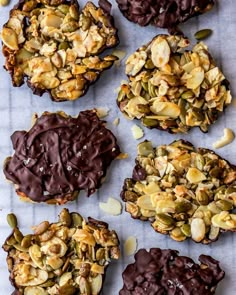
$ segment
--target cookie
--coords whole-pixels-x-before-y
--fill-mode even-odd
[[[175,295],[179,294],[186,295],[210,295],[214,294],[218,284],[224,277],[225,275],[224,271],[220,268],[218,261],[207,255],[200,255],[199,258],[200,264],[195,263],[192,259],[184,256],[179,256],[177,250],[164,250],[157,248],[153,248],[148,251],[145,249],[140,249],[135,255],[135,262],[127,266],[122,276],[123,276],[124,286],[118,295],[137,295],[142,294]]]
[[[45,202],[55,204],[63,204],[76,198],[80,190],[86,190],[89,196],[94,193],[102,184],[106,175],[107,170],[112,161],[121,153],[115,137],[110,130],[105,127],[105,122],[100,120],[97,116],[95,110],[82,111],[75,119],[62,112],[54,113],[45,112],[42,116],[36,119],[34,124],[29,131],[15,131],[11,137],[12,142],[15,152],[13,156],[6,159],[4,166],[4,173],[7,179],[15,184],[17,194],[24,200],[29,200],[35,202]]]
[[[125,17],[130,21],[138,24],[142,26],[146,26],[150,24],[162,28],[167,28],[170,32],[174,32],[178,31],[177,26],[182,23],[193,17],[204,13],[212,9],[214,5],[215,1],[213,0],[172,0],[144,0],[146,1],[138,0],[116,0],[119,8]]]
[[[10,273],[10,280],[15,289],[14,295],[33,295],[38,294],[42,295],[51,294],[81,294],[88,295],[90,294],[99,295],[102,289],[107,268],[110,263],[111,259],[120,259],[119,241],[116,232],[108,229],[108,224],[91,218],[87,221],[77,213],[69,213],[68,209],[63,209],[60,214],[58,222],[50,224],[48,221],[44,221],[37,226],[33,227],[34,233],[23,236],[16,223],[11,234],[4,243],[3,248],[7,253],[7,259],[8,269]],[[10,214],[10,219],[15,216]]]
[[[228,162],[212,151],[204,148],[196,148],[190,143],[182,140],[178,140],[168,145],[163,145],[153,148],[151,141],[144,141],[138,145],[138,154],[132,177],[125,180],[121,196],[126,205],[126,211],[130,213],[133,218],[150,222],[155,231],[168,235],[176,241],[183,241],[189,238],[196,242],[206,244],[216,241],[222,232],[231,231],[236,232],[236,216],[235,212],[236,204],[236,167]]]
[[[158,35],[149,43],[141,47],[126,60],[126,72],[129,80],[126,84],[121,85],[117,100],[118,105],[122,113],[130,119],[140,119],[143,125],[149,128],[155,128],[167,131],[171,133],[187,132],[194,127],[199,127],[203,132],[207,132],[210,125],[214,123],[218,117],[231,102],[232,98],[229,88],[229,83],[222,72],[216,65],[208,50],[207,46],[201,42],[196,44],[191,51],[185,49],[189,44],[189,40],[181,36],[163,35]]]
[[[5,69],[10,73],[13,86],[20,87],[26,80],[28,85],[32,90],[34,94],[42,96],[46,91],[54,101],[74,100],[84,95],[88,89],[100,76],[103,71],[111,67],[118,58],[113,55],[109,55],[102,57],[99,56],[102,52],[117,45],[119,41],[113,19],[110,14],[111,6],[107,0],[99,0],[100,7],[96,7],[92,2],[88,2],[82,10],[79,10],[79,5],[76,0],[58,0],[54,1],[50,0],[37,0],[24,1],[20,0],[18,4],[11,10],[8,22],[4,26],[1,33],[1,38],[3,42],[3,46],[2,50],[5,57]]]

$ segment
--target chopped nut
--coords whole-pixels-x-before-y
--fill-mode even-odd
[[[221,148],[229,144],[235,139],[235,135],[233,131],[229,128],[225,128],[224,131],[224,136],[219,139],[219,140],[214,143],[213,142],[213,147],[217,149],[220,148]]]
[[[124,252],[126,256],[130,256],[134,254],[136,252],[137,248],[137,241],[136,237],[132,236],[130,236],[125,240],[124,245]]]
[[[109,197],[107,203],[100,202],[99,205],[100,209],[109,214],[112,215],[116,216],[121,214],[122,210],[122,208],[121,203],[117,200],[113,198]]]
[[[135,140],[142,138],[144,135],[144,133],[142,129],[137,125],[133,125],[132,128],[131,128],[134,139],[137,139]]]

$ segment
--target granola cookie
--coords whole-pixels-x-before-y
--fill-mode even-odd
[[[92,2],[88,2],[82,10],[79,10],[79,5],[76,0],[35,0],[21,1],[11,10],[9,20],[4,26],[1,33],[1,37],[3,44],[2,50],[6,59],[5,64],[5,68],[10,74],[12,78],[12,84],[17,87],[21,86],[26,80],[33,93],[41,96],[47,91],[54,101],[74,100],[84,95],[91,84],[95,82],[100,76],[103,71],[111,67],[118,58],[113,55],[109,55],[102,57],[98,55],[108,48],[111,48],[117,45],[119,41],[113,19],[110,13],[111,6],[107,0],[99,0],[100,7],[96,7]]]
[[[189,46],[189,40],[181,36],[165,35],[158,35],[149,43],[141,47],[126,60],[126,73],[129,79],[127,84],[122,84],[118,95],[117,102],[122,113],[130,119],[139,119],[147,128],[155,128],[168,131],[172,133],[187,132],[194,127],[199,127],[203,132],[207,132],[210,125],[214,123],[218,117],[231,102],[232,98],[229,88],[229,83],[220,69],[216,65],[208,50],[207,46],[203,42],[198,43],[190,50],[184,49]]]
[[[4,166],[4,173],[7,179],[14,183],[18,195],[24,200],[30,200],[34,202],[42,202],[63,204],[76,198],[80,190],[86,190],[89,196],[94,193],[102,184],[106,175],[107,170],[113,160],[121,153],[115,137],[105,126],[105,122],[100,120],[97,116],[95,110],[82,111],[75,119],[62,112],[54,113],[45,112],[42,116],[36,119],[34,124],[29,131],[18,131],[14,132],[11,138],[15,152],[13,156],[6,159]]]
[[[108,225],[104,222],[93,219],[89,217],[87,222],[79,213],[69,213],[68,209],[63,209],[60,214],[58,223],[50,223],[46,221],[41,222],[38,226],[33,227],[34,233],[23,236],[16,223],[11,234],[4,243],[3,248],[7,253],[7,259],[8,269],[10,273],[10,280],[15,289],[14,295],[57,295],[61,294],[66,295],[80,294],[89,295],[100,295],[104,281],[107,268],[110,263],[111,259],[120,259],[119,241],[115,230],[109,230]],[[15,216],[10,214],[9,222]]]
[[[222,232],[231,231],[236,232],[236,216],[235,212],[236,204],[236,167],[228,162],[212,151],[204,148],[196,148],[190,143],[182,140],[178,140],[168,145],[162,145],[154,148],[151,142],[145,141],[138,145],[138,154],[132,177],[125,180],[121,196],[126,205],[126,211],[130,213],[133,218],[150,222],[155,231],[168,235],[176,241],[183,241],[190,238],[196,242],[206,244],[216,241]]]

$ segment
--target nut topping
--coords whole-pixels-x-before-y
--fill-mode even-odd
[[[63,209],[59,217],[59,221],[56,223],[49,224],[45,232],[41,232],[26,236],[23,239],[27,237],[31,240],[24,248],[19,247],[15,240],[15,236],[16,230],[20,232],[18,228],[14,228],[12,233],[5,241],[3,248],[8,254],[7,260],[11,279],[17,293],[23,295],[70,294],[99,295],[102,289],[106,269],[110,262],[111,258],[115,259],[119,259],[119,241],[115,231],[109,229],[106,223],[89,218],[87,223],[78,213],[69,213],[68,209]],[[45,241],[45,236],[48,232],[48,239]],[[80,223],[74,221],[82,219]]]
[[[171,238],[177,241],[183,241],[190,238],[197,242],[207,244],[217,240],[221,232],[228,231],[236,232],[236,215],[234,211],[236,207],[236,168],[228,162],[216,154],[212,151],[202,148],[197,149],[190,143],[182,140],[178,140],[168,145],[162,145],[154,148],[151,142],[145,141],[138,145],[138,155],[136,159],[136,165],[133,171],[133,178],[128,178],[125,180],[123,190],[121,194],[122,199],[126,202],[126,211],[130,213],[133,218],[143,220],[149,220],[152,226],[157,232],[170,235]]]
[[[21,86],[27,77],[27,83],[34,93],[41,96],[44,92],[48,92],[53,100],[57,101],[70,100],[74,100],[84,95],[90,84],[94,83],[99,77],[103,71],[111,67],[118,58],[114,55],[108,55],[104,57],[98,57],[105,49],[115,47],[118,43],[117,30],[114,26],[113,19],[110,13],[110,8],[106,9],[100,0],[102,7],[96,7],[92,2],[88,2],[82,10],[80,10],[77,1],[69,1],[61,0],[54,3],[42,0],[37,1],[33,0],[28,1],[24,0],[19,2],[11,11],[9,20],[4,26],[1,33],[1,37],[3,42],[3,53],[6,59],[5,66],[6,70],[11,74],[13,86]]]
[[[196,44],[191,51],[185,49],[189,44],[189,40],[181,36],[163,35],[158,35],[149,43],[141,47],[126,60],[126,72],[130,82],[121,85],[117,99],[118,106],[123,114],[130,119],[140,119],[143,125],[149,128],[155,128],[168,131],[172,133],[187,132],[193,127],[197,126],[204,132],[208,131],[209,126],[215,122],[220,114],[230,104],[232,99],[228,82],[221,71],[216,65],[208,50],[207,46],[201,42]]]

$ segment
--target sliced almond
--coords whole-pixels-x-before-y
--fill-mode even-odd
[[[136,252],[137,246],[137,241],[136,237],[132,236],[129,236],[124,243],[124,250],[125,256],[129,256],[134,254]]]
[[[4,27],[2,30],[1,34],[1,38],[4,44],[9,48],[13,50],[17,50],[19,49],[18,44],[18,39],[16,33],[10,28]]]
[[[195,67],[190,73],[191,77],[187,79],[187,82],[186,87],[189,89],[196,89],[200,86],[204,79],[204,72],[203,68],[199,67]]]
[[[155,210],[155,207],[154,207],[152,202],[151,201],[150,195],[144,195],[140,197],[139,197],[137,201],[137,205],[141,208],[147,210]]]
[[[135,140],[142,138],[144,135],[144,131],[137,125],[133,125],[131,129],[134,139],[137,139]]]
[[[24,290],[24,295],[46,295],[49,293],[42,288],[37,286],[35,287],[26,287]]]
[[[169,62],[170,56],[171,51],[168,43],[164,38],[160,37],[159,37],[152,43],[151,50],[151,57],[152,61],[155,66],[160,68],[163,67]]]
[[[96,113],[99,118],[103,118],[107,116],[108,116],[110,109],[108,108],[96,108]]]
[[[214,143],[213,142],[213,147],[216,149],[221,148],[229,144],[235,139],[235,135],[232,129],[228,128],[225,128],[224,131],[224,135],[219,140]]]
[[[100,202],[99,205],[100,209],[109,214],[112,215],[116,216],[121,214],[122,210],[122,208],[121,203],[117,200],[113,198],[109,197],[107,203]]]
[[[204,239],[206,231],[206,227],[203,219],[199,218],[194,218],[191,223],[191,235],[193,240],[197,242],[201,242]]]
[[[170,102],[166,102],[154,101],[153,105],[150,108],[152,112],[160,116],[173,118],[177,118],[180,114],[180,108],[174,103]]]
[[[189,169],[186,175],[187,180],[191,183],[198,183],[202,181],[206,180],[206,176],[199,170],[196,168],[189,168]]]
[[[113,122],[113,125],[118,126],[120,122],[120,118],[115,118]]]

